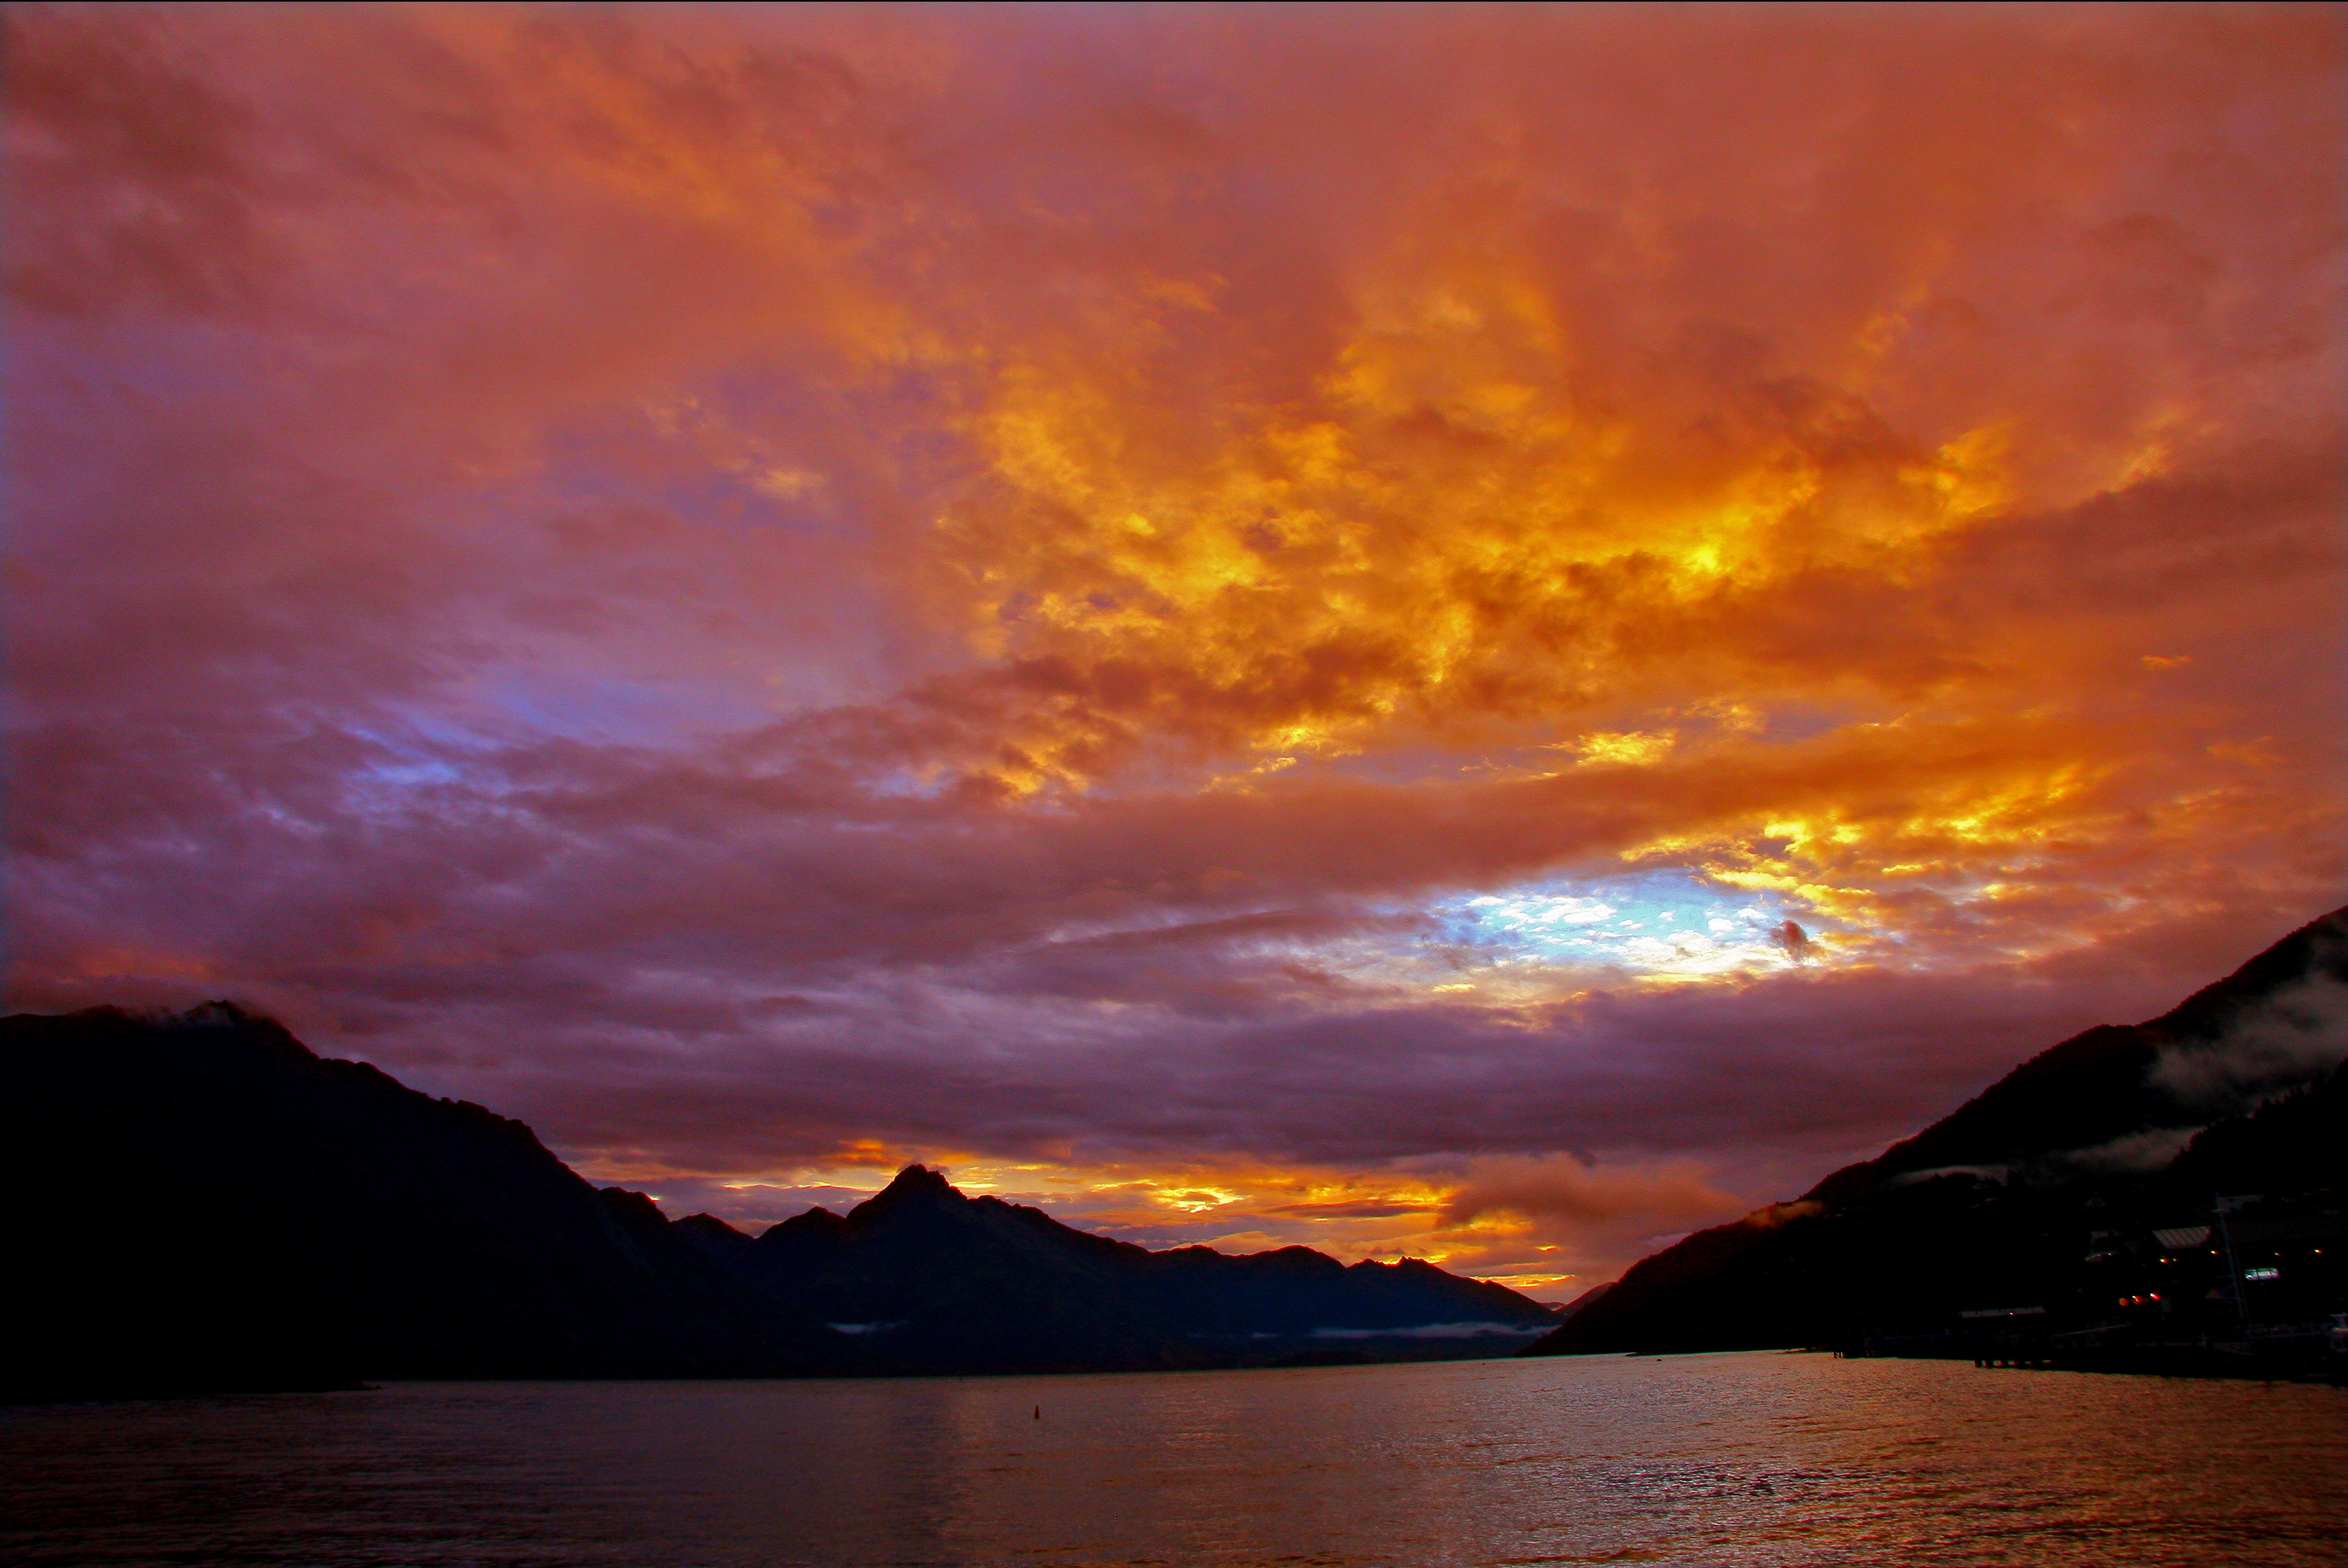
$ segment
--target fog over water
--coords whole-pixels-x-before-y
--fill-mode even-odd
[[[51,1407],[0,1414],[0,1556],[25,1564],[304,1563],[629,1564],[654,1568],[1029,1564],[1479,1564],[1610,1562],[1700,1564],[2259,1564],[2265,1568],[2343,1562],[2339,1521],[2348,1516],[2348,1395],[2333,1388],[1974,1369],[1964,1364],[1756,1354],[1645,1359],[1587,1358],[1179,1375],[904,1381],[397,1385],[370,1393]]]

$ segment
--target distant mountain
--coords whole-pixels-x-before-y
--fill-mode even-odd
[[[874,1357],[901,1370],[1053,1370],[1083,1367],[1175,1367],[1275,1359],[1409,1358],[1489,1351],[1508,1336],[1543,1332],[1557,1320],[1548,1308],[1503,1287],[1453,1275],[1424,1262],[1342,1264],[1301,1245],[1235,1257],[1200,1245],[1159,1253],[1069,1228],[1035,1209],[960,1193],[937,1173],[915,1164],[844,1217],[817,1208],[751,1238],[705,1214],[681,1221],[676,1227],[735,1277],[775,1303],[856,1334]]]
[[[109,1009],[0,1021],[0,1149],[6,1177],[12,1329],[0,1343],[0,1391],[11,1397],[329,1386],[366,1377],[611,1377],[820,1370],[854,1359],[852,1341],[748,1293],[677,1237],[646,1200],[602,1194],[566,1168],[522,1125],[470,1104],[423,1096],[366,1065],[318,1058],[275,1023],[217,1003],[178,1017],[142,1018]]]
[[[2031,1058],[1948,1116],[1873,1160],[1834,1171],[1799,1199],[1697,1233],[1640,1263],[1524,1355],[1898,1343],[1924,1348],[2024,1322],[2044,1333],[2100,1334],[2120,1326],[2153,1332],[2238,1331],[2245,1315],[2314,1316],[2343,1305],[2343,1247],[2319,1244],[2338,1232],[2348,1183],[2348,909],[2314,921],[2167,1014],[2141,1025],[2092,1028]],[[2217,1192],[2254,1199],[2232,1224],[2260,1254],[2255,1290],[2230,1277],[2249,1266],[2206,1240],[2188,1248],[2159,1240],[2211,1226]]]
[[[1157,1253],[1064,1227],[1036,1210],[963,1195],[918,1165],[843,1218],[818,1209],[750,1238],[705,1215],[673,1224],[644,1194],[592,1187],[561,1164],[525,1126],[468,1103],[424,1096],[365,1064],[318,1058],[273,1021],[218,1003],[177,1016],[147,1017],[111,1009],[0,1019],[0,1172],[9,1191],[7,1332],[0,1336],[0,1399],[346,1386],[357,1378],[696,1377],[1128,1369],[1492,1353],[1555,1321],[1538,1303],[1420,1263],[1342,1264],[1303,1247],[1232,1258],[1200,1247]]]

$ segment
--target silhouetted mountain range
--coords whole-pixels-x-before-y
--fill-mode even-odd
[[[1454,1275],[1424,1262],[1340,1264],[1302,1245],[1235,1257],[1200,1245],[1159,1253],[1069,1228],[1035,1209],[960,1193],[937,1174],[915,1164],[844,1218],[819,1208],[773,1227],[755,1240],[705,1214],[680,1221],[676,1228],[739,1281],[793,1313],[850,1327],[878,1356],[909,1370],[972,1370],[1197,1366],[1270,1357],[1437,1355],[1444,1346],[1477,1350],[1499,1330],[1543,1331],[1556,1321],[1550,1310],[1503,1287]]]
[[[592,1187],[560,1162],[522,1123],[409,1089],[370,1066],[317,1057],[274,1022],[219,1003],[178,1016],[143,1017],[111,1009],[0,1022],[0,1142],[15,1213],[2,1396],[17,1398],[337,1386],[363,1378],[831,1375],[1233,1366],[1274,1359],[1489,1353],[1462,1323],[1526,1334],[1555,1321],[1538,1303],[1418,1263],[1344,1265],[1301,1247],[1234,1259],[1199,1247],[1159,1253],[1066,1228],[1035,1210],[963,1195],[918,1165],[844,1218],[816,1210],[751,1239],[705,1215],[674,1224],[644,1194]]]
[[[2341,1307],[2348,1248],[2320,1244],[2339,1232],[2348,1182],[2348,909],[2323,915],[2163,1016],[2140,1025],[2093,1028],[2029,1059],[1955,1111],[1870,1161],[1834,1171],[1799,1199],[1694,1234],[1637,1264],[1602,1295],[1588,1297],[1527,1355],[1898,1344],[1922,1352],[2025,1322],[2040,1335],[2244,1333],[2244,1320],[2312,1318]],[[2209,1237],[2187,1246],[2175,1238],[2211,1224],[2218,1193],[2244,1200],[2223,1233],[2243,1254],[2229,1263]]]
[[[705,1214],[673,1223],[644,1194],[592,1188],[513,1119],[411,1090],[366,1065],[318,1058],[271,1020],[219,1003],[172,1017],[106,1010],[0,1022],[0,1139],[16,1210],[3,1394],[15,1398],[342,1385],[362,1377],[766,1376],[1159,1368],[1490,1353],[1556,1321],[1539,1303],[1419,1263],[1342,1264],[1301,1246],[1236,1258],[1197,1247],[1159,1253],[1068,1228],[1037,1210],[963,1193],[919,1165],[844,1216],[816,1209],[752,1238]],[[2152,1323],[2167,1331],[2337,1309],[2348,1245],[2335,1244],[2347,1168],[2348,910],[2317,921],[2157,1020],[2091,1030],[2033,1058],[1925,1131],[1821,1181],[1801,1199],[1685,1239],[1591,1297],[1528,1353],[1957,1342],[2008,1313],[2074,1336]],[[2221,1237],[2211,1232],[2214,1192],[2238,1195]]]
[[[329,1385],[362,1377],[599,1377],[815,1370],[832,1364],[846,1342],[821,1326],[752,1300],[661,1221],[614,1203],[562,1165],[523,1125],[469,1104],[423,1096],[365,1064],[317,1058],[273,1021],[215,1004],[175,1018],[145,1019],[103,1008],[59,1017],[15,1016],[0,1026],[0,1130],[15,1210],[7,1389],[24,1394]]]

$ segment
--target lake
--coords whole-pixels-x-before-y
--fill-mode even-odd
[[[0,1557],[13,1564],[611,1564],[624,1568],[749,1568],[753,1565],[1398,1564],[2337,1564],[2348,1562],[2348,1393],[2326,1387],[1972,1368],[1970,1364],[1751,1354],[1653,1358],[1566,1358],[1165,1375],[871,1381],[393,1385],[366,1393],[43,1407],[0,1411]]]

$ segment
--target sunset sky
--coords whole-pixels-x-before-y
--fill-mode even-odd
[[[1423,1256],[1563,1300],[1668,1238],[1789,1194],[1948,1109],[2021,1057],[2087,1024],[2148,1017],[2343,898],[2343,11],[2337,8],[273,6],[9,7],[6,66],[8,1002],[16,1010],[240,999],[316,1047],[525,1119],[581,1171],[752,1226],[873,1191],[907,1160],[1136,1242]]]

